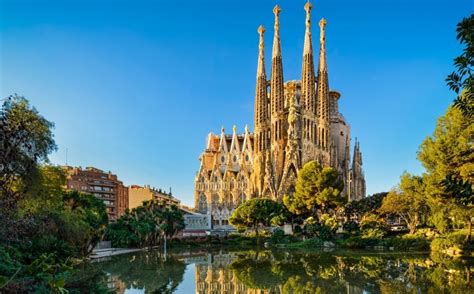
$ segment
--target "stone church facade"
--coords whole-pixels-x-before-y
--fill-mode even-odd
[[[319,22],[320,36],[319,64],[315,71],[310,19],[311,3],[305,4],[306,22],[301,80],[284,81],[279,29],[280,25],[279,19],[280,9],[278,5],[274,8],[275,19],[270,79],[266,76],[264,50],[264,26],[259,26],[259,51],[257,69],[253,134],[246,125],[243,135],[238,134],[235,125],[231,134],[226,134],[223,127],[219,136],[211,133],[207,137],[206,148],[200,157],[200,166],[195,178],[195,207],[198,212],[211,214],[213,229],[229,228],[228,218],[234,209],[245,200],[256,197],[268,197],[280,201],[284,195],[293,192],[298,171],[307,162],[315,160],[324,166],[330,166],[337,169],[345,185],[343,193],[350,200],[365,198],[365,183],[360,146],[356,139],[351,163],[350,144],[350,127],[338,107],[341,94],[329,88],[329,83],[326,57],[325,18]]]

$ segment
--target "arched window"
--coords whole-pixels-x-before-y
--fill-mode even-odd
[[[198,209],[203,212],[206,211],[207,211],[207,201],[206,197],[204,193],[202,193],[199,195],[198,204],[199,209],[198,207]]]

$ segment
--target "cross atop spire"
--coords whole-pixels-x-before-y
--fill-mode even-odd
[[[319,23],[320,27],[322,27],[324,30],[324,28],[327,23],[326,19],[322,18]]]
[[[258,31],[259,34],[261,38],[262,38],[265,31],[265,27],[262,25],[260,25],[257,31]]]
[[[281,11],[281,7],[280,9],[279,5],[275,5],[274,9],[273,10],[274,13],[277,18],[278,16]]]

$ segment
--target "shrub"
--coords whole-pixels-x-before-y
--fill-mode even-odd
[[[466,236],[467,232],[461,230],[453,232],[444,234],[434,239],[431,243],[431,251],[438,251],[442,252],[449,249],[454,249],[458,251],[462,251],[463,249],[467,249],[471,244],[466,243]]]
[[[423,238],[419,238],[411,236],[395,237],[377,238],[373,238],[361,236],[353,236],[346,239],[341,240],[338,242],[340,246],[353,249],[360,249],[365,248],[371,246],[382,246],[387,248],[392,247],[397,250],[425,250],[429,249],[429,243],[427,239]]]
[[[322,225],[335,232],[338,228],[339,227],[339,223],[336,217],[332,216],[331,216],[328,214],[322,214],[320,218],[320,221]]]
[[[387,228],[386,224],[383,219],[380,218],[379,215],[375,214],[367,214],[362,217],[362,218],[360,222],[360,228],[363,230],[372,228],[375,229],[379,229],[387,232]]]
[[[278,228],[273,231],[271,238],[272,243],[277,243],[284,239],[285,235],[284,231],[280,228]]]
[[[400,236],[389,238],[387,238],[384,242],[386,247],[393,247],[398,250],[425,250],[429,249],[430,244],[428,240],[427,239],[423,237],[419,237],[411,235],[406,235],[399,237]]]
[[[364,239],[382,239],[386,234],[387,233],[383,230],[379,228],[367,228],[362,231],[362,233],[361,237]]]
[[[349,233],[356,233],[360,231],[360,229],[359,224],[353,221],[350,221],[343,224],[343,230]]]

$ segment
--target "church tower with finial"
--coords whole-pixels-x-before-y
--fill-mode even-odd
[[[330,133],[329,128],[330,123],[329,116],[329,83],[327,66],[326,55],[326,40],[325,33],[326,21],[324,18],[319,21],[320,33],[320,43],[319,62],[317,84],[317,106],[318,126],[317,133],[318,137],[317,142],[318,142],[320,163],[328,165],[330,161],[329,156],[330,141],[329,136]]]
[[[285,110],[285,96],[284,89],[283,66],[280,37],[280,24],[279,15],[281,11],[280,7],[276,5],[273,10],[275,16],[274,31],[272,54],[271,74],[270,85],[270,96],[271,118],[271,155],[273,160],[274,180],[275,185],[278,186],[280,182],[283,171],[287,133],[287,122]],[[264,195],[276,198],[277,195]]]
[[[303,164],[315,158],[317,143],[317,112],[316,89],[316,80],[314,68],[314,62],[311,29],[311,20],[310,15],[312,7],[312,4],[308,1],[304,7],[306,12],[306,26],[304,42],[302,71],[301,82],[301,96],[300,101],[302,116],[301,120],[302,136],[302,160]]]
[[[266,162],[271,158],[267,158],[270,150],[270,117],[267,90],[267,80],[265,67],[264,48],[264,36],[265,28],[261,25],[258,29],[259,39],[259,52],[257,66],[256,88],[255,101],[254,126],[254,157],[253,177],[255,185],[255,188],[258,194],[262,194],[264,181]]]
[[[351,141],[350,126],[339,111],[340,93],[329,88],[326,43],[326,19],[319,21],[320,34],[319,67],[315,70],[311,28],[311,16],[312,4],[308,1],[304,7],[306,15],[301,80],[284,81],[282,54],[280,36],[280,8],[277,4],[273,10],[275,19],[271,63],[271,75],[268,81],[266,75],[264,49],[264,26],[259,26],[258,31],[259,38],[254,108],[254,129],[252,134],[246,126],[244,134],[238,134],[236,126],[228,136],[222,128],[220,136],[209,133],[206,148],[200,158],[201,164],[195,178],[195,204],[198,211],[211,214],[213,229],[230,229],[228,218],[234,209],[246,200],[255,197],[265,197],[281,200],[283,196],[294,192],[298,173],[305,163],[313,160],[324,166],[330,166],[336,169],[345,185],[343,193],[350,201],[365,197],[365,184],[360,143],[356,140],[351,164],[350,145]]]

